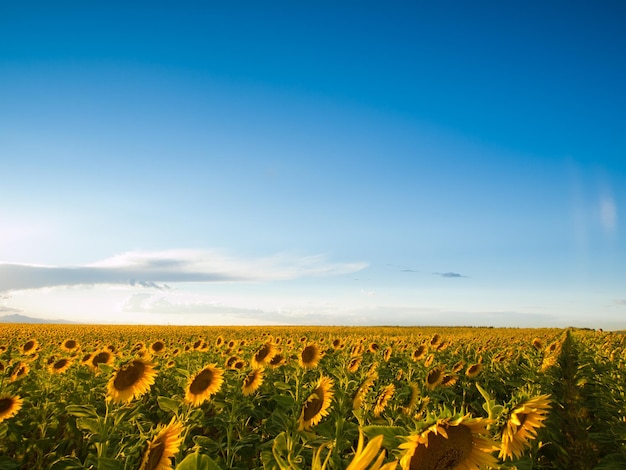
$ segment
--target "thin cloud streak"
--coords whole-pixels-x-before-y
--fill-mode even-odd
[[[459,273],[451,272],[447,272],[443,273],[435,272],[434,275],[437,275],[446,278],[464,278],[469,277]]]
[[[75,266],[47,266],[20,264],[0,263],[0,292],[72,285],[121,284],[156,288],[161,290],[170,288],[165,283],[198,282],[241,282],[283,280],[312,276],[324,276],[351,273],[366,268],[367,264],[362,262],[348,263],[335,263],[327,261],[325,257],[320,255],[303,257],[295,257],[283,254],[265,258],[247,260],[230,257],[218,252],[195,250],[172,250],[160,252],[130,252],[87,265]]]

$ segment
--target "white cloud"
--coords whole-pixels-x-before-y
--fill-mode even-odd
[[[216,251],[188,250],[171,250],[158,252],[129,252],[90,264],[75,266],[46,266],[27,264],[0,263],[0,292],[69,285],[126,284],[148,287],[168,288],[162,283],[193,282],[238,282],[283,280],[314,276],[327,276],[351,273],[365,268],[367,264],[362,262],[344,263],[331,262],[321,255],[298,257],[282,254],[256,259],[244,259],[231,257]]]
[[[600,217],[602,226],[605,231],[611,234],[615,229],[617,221],[617,208],[615,202],[613,198],[609,196],[603,196],[600,201]]]

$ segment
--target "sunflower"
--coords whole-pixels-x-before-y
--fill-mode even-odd
[[[473,378],[479,375],[482,370],[483,367],[481,363],[477,363],[472,365],[466,370],[466,374],[468,378]]]
[[[66,351],[66,352],[70,352],[75,350],[79,348],[79,345],[77,341],[73,339],[65,339],[61,344],[62,349]]]
[[[301,414],[299,418],[299,430],[307,430],[311,427],[319,423],[321,419],[329,414],[329,410],[333,396],[333,380],[322,375],[319,380],[316,387],[309,396],[303,406]]]
[[[332,345],[333,349],[338,350],[342,348],[342,343],[341,339],[337,338],[332,341]]]
[[[463,360],[459,360],[452,368],[452,372],[456,373],[462,370],[465,366],[465,362]]]
[[[406,405],[401,408],[402,413],[406,415],[410,415],[412,410],[416,405],[419,394],[419,390],[416,384],[412,383],[409,385],[411,392],[409,399]]]
[[[264,373],[263,369],[254,369],[248,373],[243,382],[242,391],[244,396],[247,396],[253,393],[259,388],[263,381],[264,377]]]
[[[269,363],[270,366],[274,368],[278,367],[286,363],[286,361],[285,357],[281,354],[278,354],[273,357]]]
[[[364,438],[362,429],[359,427],[359,438],[356,451],[351,462],[345,470],[366,470],[375,457],[376,460],[369,468],[369,470],[394,470],[397,466],[397,460],[383,465],[383,463],[385,456],[385,449],[379,455],[378,453],[383,443],[383,435],[379,435],[369,440],[368,444],[364,448]],[[377,453],[379,458],[376,458]]]
[[[395,391],[395,386],[393,383],[386,386],[382,391],[377,398],[375,406],[373,411],[374,417],[379,417],[385,409],[389,401],[393,395]]]
[[[215,341],[215,346],[219,348],[220,347],[224,344],[224,340],[222,336],[221,335],[217,337]]]
[[[386,363],[387,362],[390,360],[392,353],[392,348],[393,347],[389,346],[385,348],[383,352],[383,359]]]
[[[364,351],[364,347],[363,344],[355,344],[351,349],[351,356],[358,356],[362,355]]]
[[[430,353],[424,362],[424,367],[428,368],[429,367],[431,366],[434,361],[434,354]]]
[[[351,358],[348,364],[347,368],[349,372],[353,373],[357,371],[362,361],[362,359],[359,355],[359,357],[355,357]]]
[[[153,342],[150,346],[150,352],[153,354],[161,354],[165,352],[166,348],[166,346],[164,342],[160,340],[158,340]]]
[[[208,399],[220,389],[224,380],[223,375],[224,371],[216,366],[216,364],[211,364],[204,367],[203,369],[190,379],[186,390],[185,401],[195,406],[200,406],[204,401]]]
[[[17,414],[17,412],[21,409],[23,401],[19,396],[14,396],[6,394],[0,396],[0,422],[10,418]]]
[[[372,353],[376,353],[380,348],[379,344],[375,342],[371,342],[368,347],[368,350]]]
[[[414,350],[412,354],[412,358],[414,361],[418,361],[424,358],[428,350],[426,346],[424,345],[420,345],[419,347]]]
[[[540,371],[543,372],[557,364],[558,360],[558,355],[554,354],[550,355],[548,355],[543,358],[542,363],[540,367]]]
[[[89,365],[90,361],[92,357],[92,353],[86,353],[81,360],[81,364],[85,365]]]
[[[309,369],[314,368],[318,365],[321,358],[322,354],[319,348],[316,343],[311,343],[306,346],[301,352],[299,359],[299,363],[302,368]]]
[[[537,350],[539,350],[543,349],[543,343],[540,338],[536,337],[537,338],[534,338],[532,342],[532,346]]]
[[[441,384],[441,386],[446,387],[450,387],[454,385],[457,381],[458,380],[456,375],[452,374],[445,374],[442,379]]]
[[[499,458],[506,460],[508,458],[518,458],[522,456],[524,449],[530,447],[530,440],[537,438],[537,429],[544,427],[543,422],[547,417],[548,411],[551,407],[549,397],[549,395],[541,395],[534,398],[527,400],[516,407],[510,414],[502,433],[502,441],[500,449]]]
[[[61,358],[61,359],[54,361],[48,366],[49,372],[56,374],[60,374],[66,371],[72,364],[72,360],[65,358]]]
[[[178,452],[183,439],[180,435],[183,431],[183,427],[181,423],[176,421],[174,417],[171,422],[166,426],[149,442],[142,459],[141,465],[139,470],[168,470],[172,469],[172,465],[171,458],[175,456]]]
[[[91,355],[90,360],[89,358],[88,363],[93,369],[98,370],[100,364],[108,365],[113,362],[113,355],[109,350],[103,349],[105,350],[98,351]]]
[[[436,347],[440,344],[441,340],[441,336],[438,334],[434,334],[430,341],[430,345],[434,347]]]
[[[38,350],[39,346],[39,342],[35,339],[29,339],[22,347],[22,352],[23,354],[27,354],[29,355],[34,353]]]
[[[273,344],[268,341],[255,353],[251,361],[252,367],[257,368],[262,367],[269,363],[276,354],[277,352]]]
[[[30,369],[30,368],[28,364],[24,362],[19,362],[13,370],[13,371],[10,377],[10,382],[14,382],[21,379],[27,375]]]
[[[433,390],[439,385],[443,382],[444,372],[442,368],[438,366],[439,367],[435,367],[429,371],[426,377],[426,386],[428,390]]]
[[[366,378],[360,385],[355,393],[353,397],[352,405],[354,410],[359,409],[362,405],[365,397],[372,386],[378,377],[378,373],[374,370],[370,370]]]
[[[400,461],[402,470],[442,470],[446,469],[469,470],[481,467],[494,467],[498,464],[491,452],[498,449],[497,444],[487,437],[488,433],[487,427],[493,421],[482,418],[470,418],[469,414],[454,420],[441,419],[421,433],[407,436],[407,441],[398,447],[405,451]]]
[[[152,363],[139,359],[134,359],[121,366],[113,375],[109,381],[107,387],[108,394],[107,399],[115,403],[127,403],[134,399],[139,397],[149,391],[150,387],[154,382],[157,373]]]
[[[238,356],[234,355],[228,358],[225,363],[226,368],[230,369],[234,369],[234,364],[240,359]]]

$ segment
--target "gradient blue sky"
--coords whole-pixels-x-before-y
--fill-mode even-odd
[[[202,6],[196,3],[122,2],[1,2],[0,18],[0,313],[90,322],[200,324],[344,324],[570,326],[626,329],[626,245],[623,213],[626,201],[626,14],[625,2],[457,2],[231,2]]]

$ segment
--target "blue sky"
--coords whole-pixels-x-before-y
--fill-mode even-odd
[[[197,3],[61,3],[0,5],[0,313],[91,322],[198,324],[356,324],[626,327],[626,246],[623,210],[626,199],[626,50],[625,4],[603,2],[435,3],[257,2],[201,6]]]

